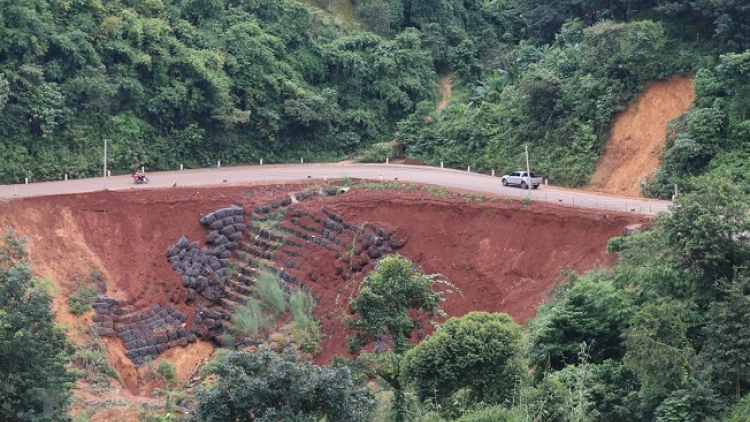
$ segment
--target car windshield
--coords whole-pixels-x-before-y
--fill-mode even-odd
[[[532,171],[530,174],[529,172],[531,178],[537,177]]]

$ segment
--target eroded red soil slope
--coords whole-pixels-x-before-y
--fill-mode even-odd
[[[666,127],[668,122],[685,112],[691,107],[695,97],[691,76],[682,76],[655,82],[649,85],[641,95],[625,110],[616,116],[612,125],[610,138],[607,142],[604,153],[597,164],[595,173],[590,182],[589,190],[633,197],[641,197],[640,180],[652,175],[657,167],[666,142]]]
[[[626,225],[644,221],[643,216],[596,213],[540,203],[524,206],[517,201],[491,200],[476,201],[460,197],[435,197],[419,191],[353,189],[344,195],[314,197],[289,207],[299,213],[320,214],[322,209],[340,216],[353,225],[371,224],[396,234],[407,242],[396,251],[415,262],[427,273],[442,273],[463,292],[449,295],[444,306],[449,316],[460,316],[472,310],[507,312],[521,324],[534,315],[548,288],[558,280],[562,268],[583,271],[612,262],[613,257],[605,254],[606,243],[611,237],[621,235]],[[185,304],[186,292],[181,278],[167,261],[165,253],[182,235],[203,245],[208,230],[197,221],[201,214],[232,205],[243,206],[249,218],[253,206],[263,206],[306,187],[298,185],[273,185],[269,186],[227,186],[207,188],[176,188],[164,190],[138,190],[16,200],[0,203],[0,223],[30,237],[30,254],[40,275],[51,279],[61,290],[54,304],[61,321],[69,326],[91,324],[92,312],[77,320],[68,313],[65,298],[75,287],[73,280],[96,268],[103,272],[108,286],[107,296],[130,301],[145,308],[158,303],[172,305],[189,315],[187,329],[191,324],[194,308]],[[345,354],[346,340],[341,318],[348,313],[347,303],[358,282],[372,267],[372,262],[344,283],[335,266],[336,257],[303,246],[299,250],[310,249],[312,254],[294,258],[305,265],[294,274],[311,277],[302,281],[320,300],[317,312],[323,324],[324,338],[323,351],[316,359],[324,363],[334,354]],[[143,376],[124,355],[123,343],[116,337],[107,340],[111,360],[132,392],[138,393]],[[181,363],[183,372],[188,371],[210,352],[205,343],[200,341],[184,348],[172,349],[162,355]],[[284,220],[290,220],[295,213],[287,212]]]

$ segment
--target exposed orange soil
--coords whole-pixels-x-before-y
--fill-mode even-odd
[[[468,200],[458,197],[434,197],[419,191],[353,189],[344,195],[314,198],[292,205],[290,209],[317,213],[324,207],[356,225],[375,224],[408,240],[397,252],[416,262],[426,273],[442,273],[463,292],[447,296],[444,306],[449,316],[459,316],[473,310],[510,313],[521,324],[534,315],[547,290],[558,280],[563,267],[581,271],[610,264],[614,258],[605,254],[607,240],[622,233],[626,225],[647,221],[645,216],[608,214],[538,203],[525,207],[517,201]],[[101,270],[107,282],[109,297],[135,300],[138,305],[169,304],[190,315],[188,329],[195,309],[185,303],[184,283],[166,260],[165,252],[183,235],[202,244],[208,230],[198,222],[200,214],[236,204],[248,210],[305,188],[304,184],[136,190],[21,199],[0,203],[0,224],[31,237],[29,251],[36,272],[60,288],[54,304],[60,321],[67,325],[72,335],[91,324],[92,312],[77,319],[67,312],[66,295],[72,291],[74,278],[87,275],[92,267]],[[295,258],[304,262],[309,279],[301,280],[320,300],[316,311],[324,327],[323,350],[315,360],[328,363],[334,354],[345,354],[347,333],[340,318],[348,313],[347,303],[362,276],[373,267],[371,262],[347,285],[343,285],[334,265],[336,257],[309,244],[310,255]],[[124,355],[124,347],[119,337],[105,338],[111,362],[132,394],[149,394],[154,385],[144,367],[136,369]],[[212,345],[201,341],[183,348],[172,349],[159,356],[176,364],[178,375],[183,379],[211,353]]]
[[[437,111],[441,111],[445,109],[452,96],[452,78],[456,74],[452,73],[445,76],[440,79],[439,91],[441,96],[441,98],[436,107]]]
[[[604,153],[597,164],[595,173],[588,186],[588,190],[626,196],[641,197],[640,180],[649,177],[657,167],[665,144],[667,123],[688,110],[695,99],[695,93],[692,87],[692,76],[682,76],[653,83],[624,111],[617,115],[612,126],[610,138],[606,144]]]

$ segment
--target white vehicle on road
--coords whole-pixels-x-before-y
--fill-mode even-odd
[[[514,171],[509,174],[502,176],[502,182],[503,186],[513,185],[514,186],[519,186],[523,189],[527,189],[530,185],[533,189],[537,189],[542,182],[544,178],[536,176],[533,172],[529,173],[525,171]]]

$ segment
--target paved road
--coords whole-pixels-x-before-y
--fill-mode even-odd
[[[650,214],[668,211],[669,201],[615,197],[547,186],[529,192],[513,187],[503,187],[498,177],[450,169],[392,164],[307,164],[287,165],[257,165],[148,173],[150,185],[134,185],[129,175],[107,177],[106,188],[112,190],[147,189],[169,187],[176,183],[180,186],[203,186],[230,183],[265,182],[290,182],[302,180],[320,181],[347,177],[364,179],[421,183],[510,197],[524,197],[530,194],[532,199],[580,207]],[[64,181],[13,185],[0,185],[0,198],[26,197],[89,192],[105,189],[104,178],[90,178]]]

